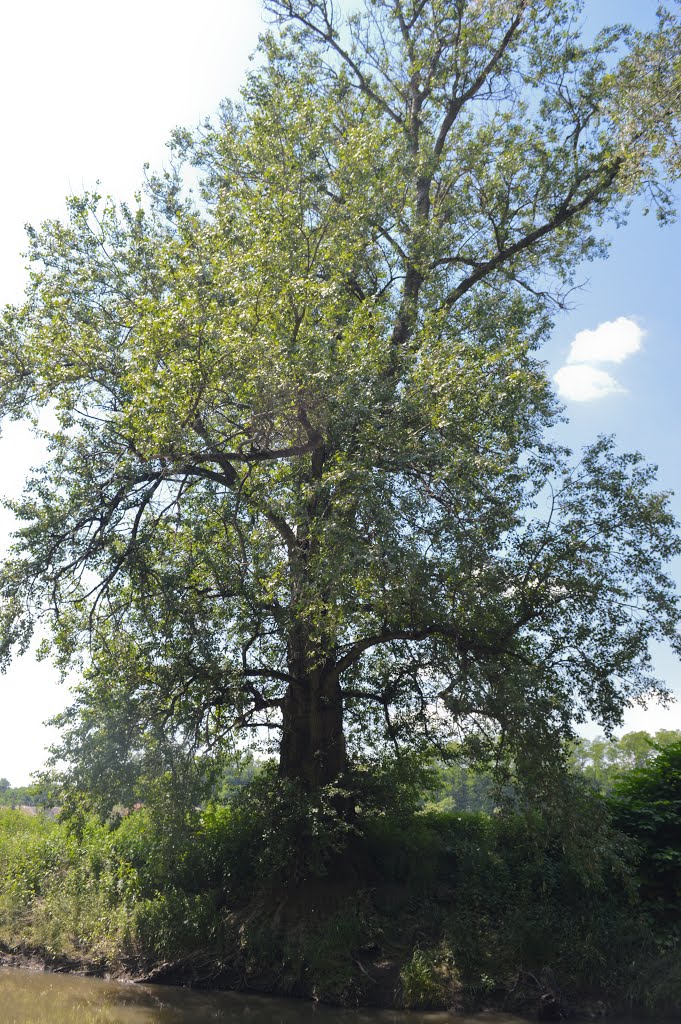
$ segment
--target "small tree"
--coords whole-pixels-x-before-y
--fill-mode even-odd
[[[48,618],[63,663],[82,654],[85,667],[63,752],[75,760],[110,719],[110,693],[117,692],[114,727],[125,718],[176,744],[206,748],[239,731],[277,730],[281,774],[314,790],[343,776],[352,744],[432,745],[474,727],[520,764],[548,756],[587,712],[609,728],[629,700],[663,686],[649,674],[649,641],[677,638],[678,609],[663,563],[679,549],[666,499],[652,490],[653,474],[636,455],[618,455],[611,441],[601,438],[576,461],[545,436],[558,411],[538,350],[580,262],[604,251],[594,228],[626,210],[630,197],[646,192],[664,219],[670,208],[665,176],[678,171],[678,21],[662,12],[656,33],[605,30],[587,47],[579,37],[579,4],[566,0],[373,0],[342,23],[327,0],[268,0],[281,32],[264,37],[240,105],[224,104],[218,125],[174,136],[173,153],[197,167],[201,185],[195,198],[182,185],[181,168],[150,181],[148,198],[133,209],[89,195],[70,200],[70,220],[30,231],[31,280],[25,305],[5,311],[2,332],[2,410],[16,417],[49,405],[58,421],[48,435],[50,459],[13,508],[22,523],[3,573],[2,657],[27,646],[36,617]]]

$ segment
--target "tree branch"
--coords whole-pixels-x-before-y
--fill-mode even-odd
[[[536,244],[539,240],[555,231],[602,198],[605,192],[615,180],[623,163],[623,158],[618,157],[606,171],[602,181],[592,189],[577,203],[570,205],[567,200],[562,204],[552,218],[511,245],[501,250],[491,259],[478,265],[477,269],[457,285],[444,300],[443,307],[447,308],[452,306],[477,283],[521,253]]]
[[[374,634],[355,642],[347,653],[336,662],[332,674],[334,678],[339,678],[342,673],[359,659],[363,653],[378,645],[399,640],[418,642],[435,635],[446,636],[453,639],[460,639],[459,633],[452,627],[444,624],[435,624],[419,629],[392,629],[386,628],[379,633]]]
[[[487,63],[468,88],[459,96],[453,96],[443,119],[434,148],[435,155],[440,156],[444,148],[448,134],[458,115],[465,104],[475,97],[498,65],[516,33],[525,12],[529,4],[529,0],[520,0],[518,12],[512,21],[500,44]]]
[[[268,668],[264,669],[245,668],[241,670],[244,677],[265,678],[269,678],[288,683],[294,683],[296,679],[287,673],[277,670]]]
[[[402,125],[404,120],[373,87],[357,62],[352,56],[338,41],[336,31],[329,15],[326,0],[312,0],[306,13],[297,10],[294,0],[266,0],[265,8],[281,20],[287,19],[298,22],[334,50],[355,76],[359,90],[379,106],[395,123]],[[322,26],[315,23],[311,16],[316,9],[322,20]]]

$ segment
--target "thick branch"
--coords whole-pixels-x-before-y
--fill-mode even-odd
[[[623,162],[622,158],[618,158],[610,165],[600,183],[592,189],[578,202],[571,205],[566,201],[558,209],[552,218],[509,246],[502,249],[491,259],[479,264],[476,269],[450,292],[443,303],[444,307],[451,307],[465,294],[480,281],[524,251],[529,249],[544,237],[557,230],[589,207],[603,198],[604,194],[616,179]]]
[[[249,678],[268,678],[284,682],[288,684],[295,682],[294,677],[285,672],[269,668],[258,669],[252,668],[243,668],[242,675]]]
[[[336,662],[332,675],[337,679],[347,669],[357,662],[363,653],[379,645],[399,640],[418,642],[435,635],[445,636],[454,639],[460,639],[458,632],[451,626],[444,624],[435,624],[419,629],[392,629],[386,628],[379,633],[374,634],[357,641],[342,658]]]

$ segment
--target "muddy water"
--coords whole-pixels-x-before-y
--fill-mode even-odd
[[[517,1018],[506,1015],[486,1014],[480,1017],[454,1018],[445,1013],[411,1014],[389,1011],[340,1011],[306,1003],[224,993],[204,993],[162,986],[143,986],[43,972],[4,968],[0,968],[0,1024],[210,1024],[237,1024],[393,1024],[464,1024],[524,1024]]]

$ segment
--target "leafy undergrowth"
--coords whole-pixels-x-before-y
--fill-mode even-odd
[[[261,780],[229,805],[184,812],[142,808],[107,822],[80,813],[61,823],[8,810],[0,811],[0,945],[7,951],[34,951],[48,961],[162,981],[297,995],[346,1006],[366,1004],[420,1008],[504,1008],[517,1011],[562,1010],[592,1002],[671,1013],[681,1005],[680,935],[674,922],[662,932],[653,911],[640,897],[635,871],[637,846],[610,827],[603,803],[583,794],[559,815],[491,815],[366,810],[347,825],[333,812],[332,802],[311,804],[295,793]]]

